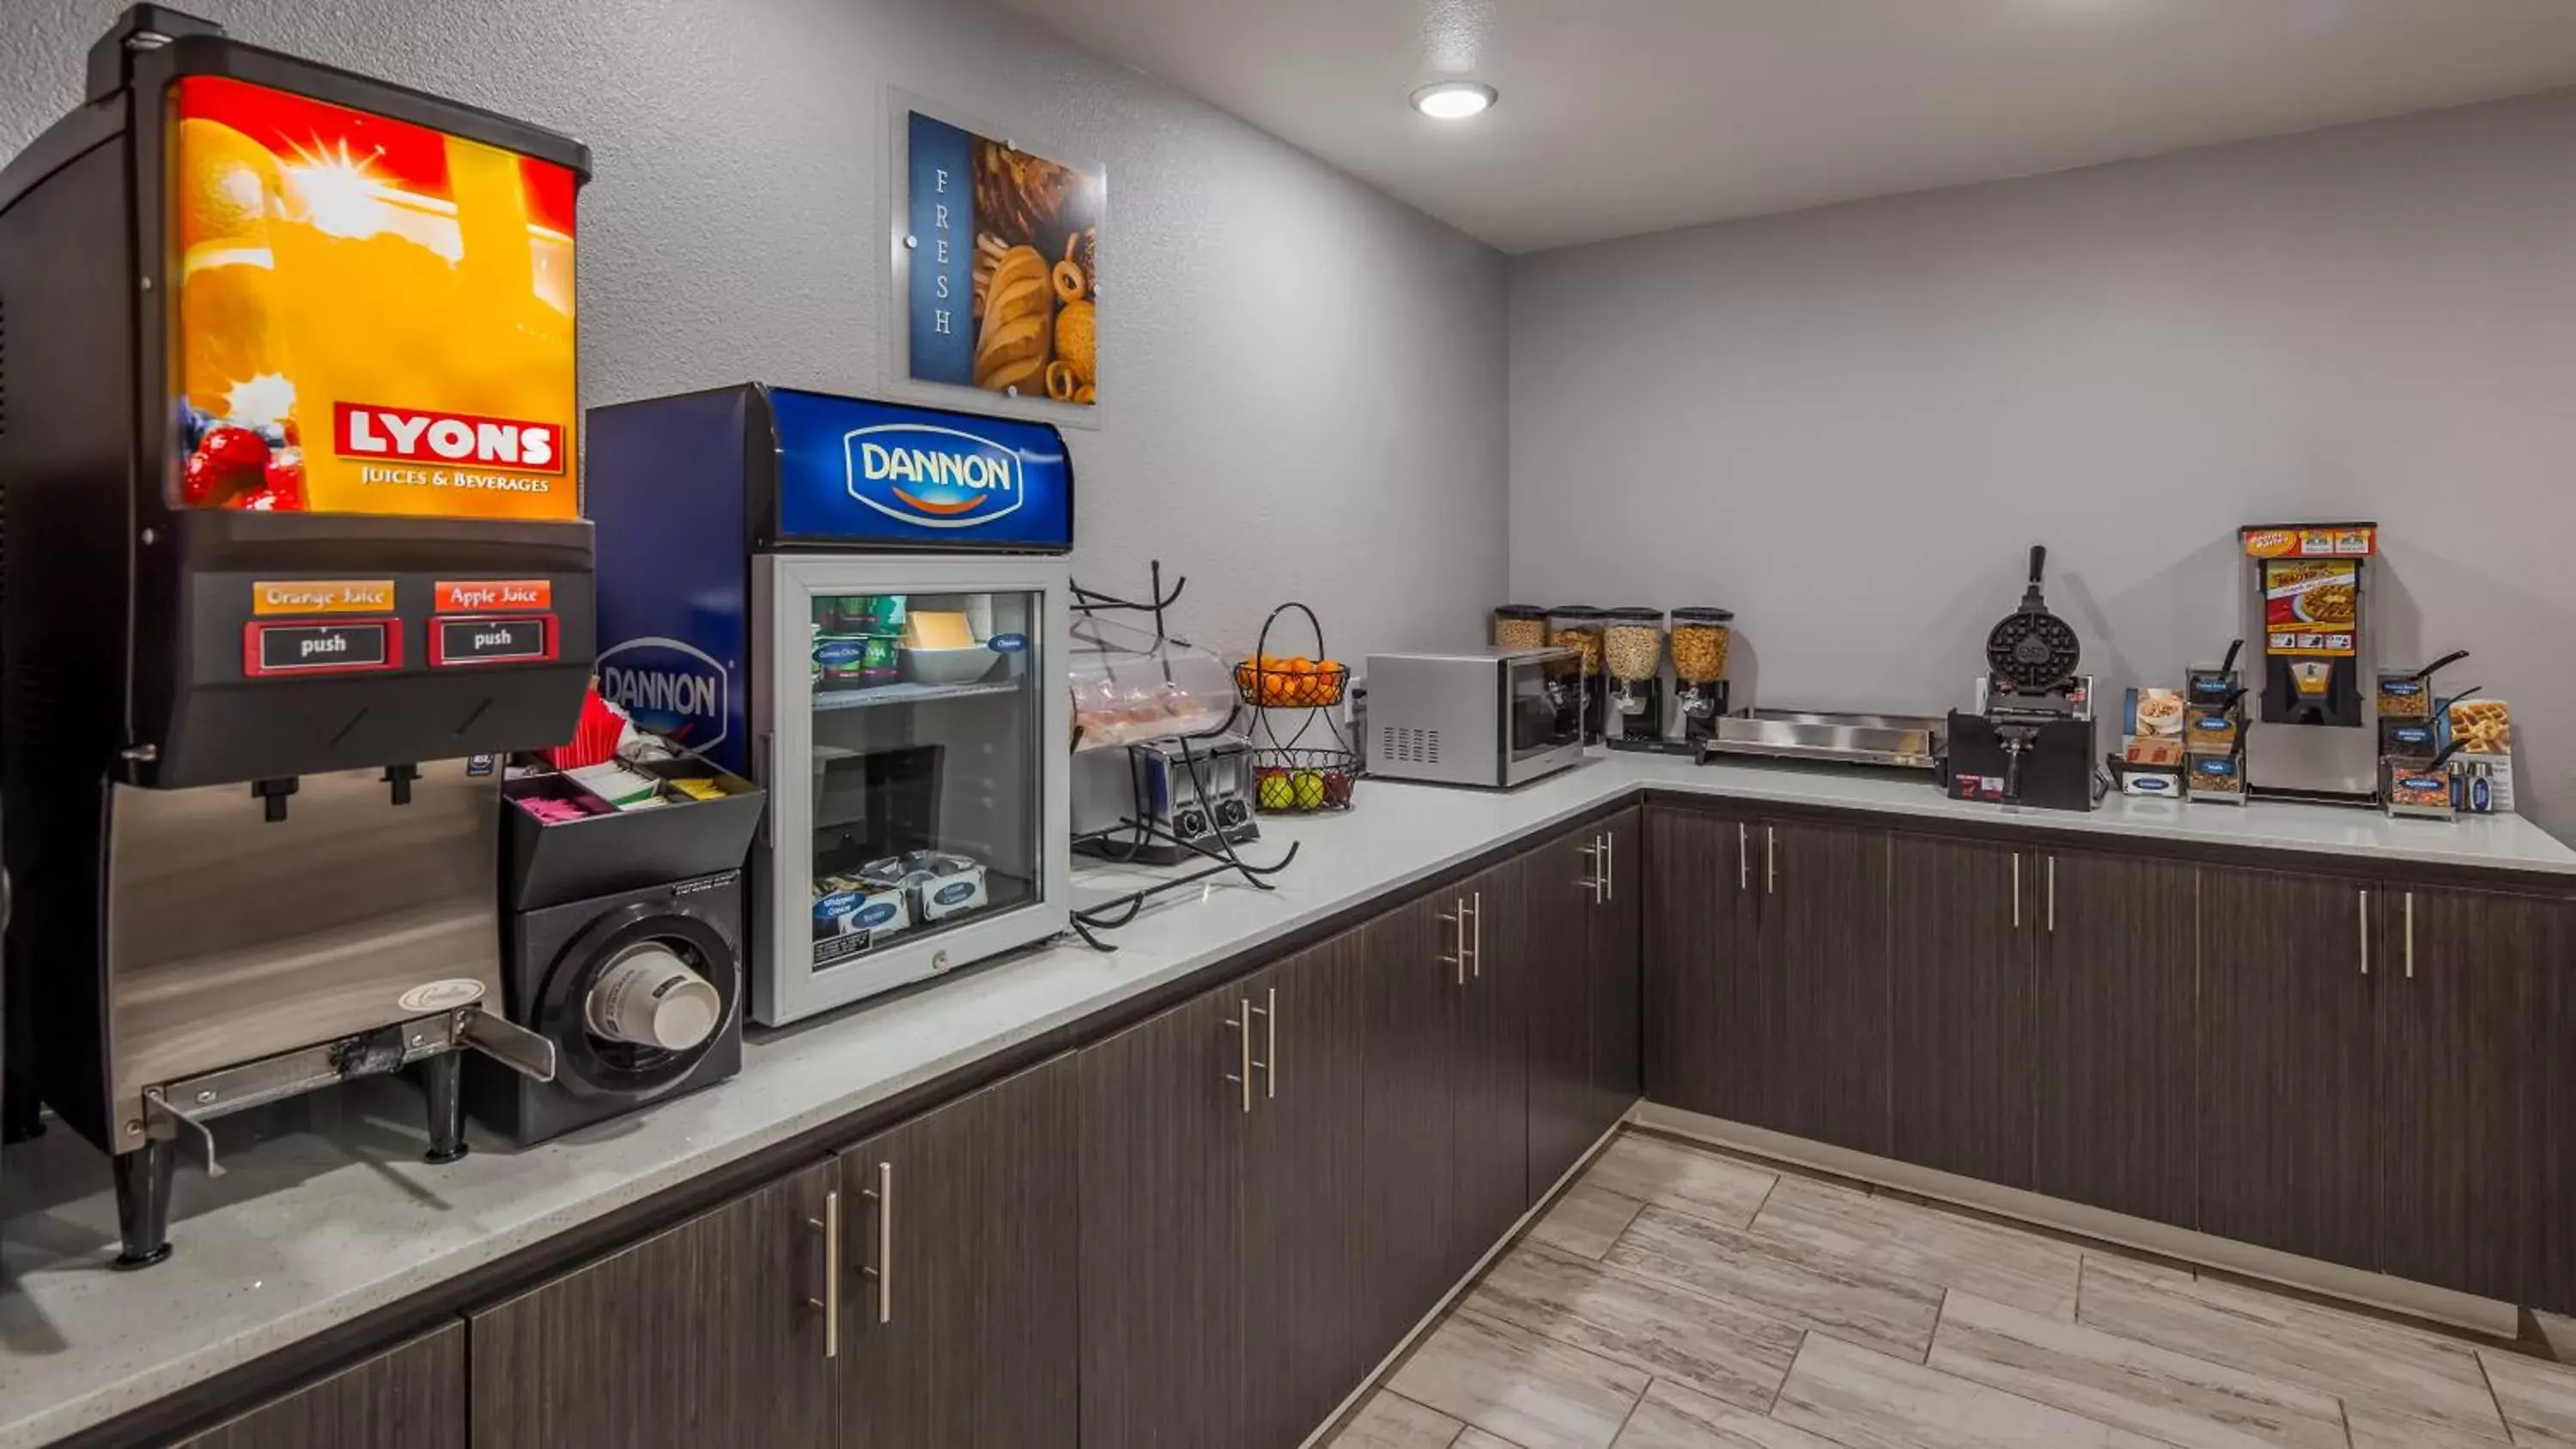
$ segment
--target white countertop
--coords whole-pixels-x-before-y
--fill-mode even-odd
[[[1351,815],[1264,824],[1266,840],[1244,853],[1259,864],[1292,840],[1304,848],[1270,893],[1218,881],[1172,893],[1112,938],[1120,949],[1104,956],[1076,944],[1029,952],[747,1044],[745,1071],[733,1082],[531,1150],[510,1151],[477,1131],[472,1156],[447,1166],[423,1165],[419,1098],[399,1083],[378,1080],[308,1099],[309,1126],[229,1153],[219,1182],[182,1167],[175,1196],[172,1260],[139,1274],[107,1271],[117,1234],[105,1159],[62,1128],[0,1160],[0,1449],[32,1449],[375,1309],[1363,901],[1385,895],[1644,785],[1747,799],[1902,813],[1934,820],[1996,820],[1997,807],[1947,801],[1921,776],[1758,765],[1700,767],[1665,757],[1616,755],[1506,794],[1366,783]],[[2576,875],[2576,852],[2515,816],[2445,823],[2389,819],[2359,810],[2268,804],[2237,808],[2115,798],[2092,815],[2026,811],[2024,822],[2049,828]],[[1077,904],[1098,903],[1160,873],[1104,867],[1076,870]]]

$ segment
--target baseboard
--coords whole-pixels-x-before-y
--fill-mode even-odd
[[[1358,1385],[1302,1444],[1299,1449],[1324,1449],[1433,1326],[1437,1324],[1492,1263],[1520,1239],[1527,1229],[1552,1209],[1560,1195],[1592,1165],[1593,1160],[1624,1130],[1628,1119],[1624,1117],[1604,1132],[1466,1271],[1380,1361],[1367,1372]]]
[[[2299,1256],[2026,1191],[1998,1185],[1649,1102],[1641,1102],[1627,1114],[1630,1124],[1720,1147],[1894,1189],[2012,1219],[2307,1292],[2427,1320],[2510,1341],[2519,1335],[2519,1314],[2514,1304]]]

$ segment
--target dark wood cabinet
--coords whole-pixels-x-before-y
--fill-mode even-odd
[[[1448,1250],[1458,1188],[1451,1169],[1458,1073],[1453,1036],[1466,974],[1454,957],[1450,896],[1440,893],[1406,903],[1362,926],[1359,934],[1364,1114],[1361,1136],[1364,1279],[1370,1288],[1353,1321],[1373,1360],[1394,1347],[1455,1279]]]
[[[1882,830],[1832,824],[1764,820],[1759,967],[1763,1000],[1778,1028],[1766,1058],[1779,1077],[1775,1097],[1780,1131],[1879,1155],[1888,1155],[1891,1086],[1888,951],[1889,834]]]
[[[1515,874],[1508,865],[1470,878],[1454,891],[1452,937],[1461,911],[1467,952],[1465,984],[1455,993],[1451,1162],[1455,1188],[1446,1252],[1449,1280],[1462,1276],[1527,1209],[1528,1111],[1524,992],[1533,964],[1502,929]]]
[[[1072,1449],[1078,1434],[1078,1071],[1074,1058],[1062,1056],[905,1123],[841,1154],[839,1186],[842,1233],[841,1445],[854,1449],[906,1449],[933,1444],[963,1449]]]
[[[1641,930],[1643,890],[1641,814],[1632,808],[1604,820],[1600,832],[1609,851],[1600,873],[1604,882],[1603,898],[1589,910],[1586,948],[1592,971],[1592,1082],[1594,1098],[1586,1146],[1622,1118],[1641,1095],[1642,1001],[1641,974]]]
[[[2552,1244],[2576,1218],[2564,1175],[2566,1119],[2553,1115],[2553,1085],[2576,1041],[2568,1032],[2564,979],[2576,963],[2571,907],[2563,901],[2492,892],[2386,886],[2373,895],[2383,945],[2373,963],[2379,1026],[2373,1138],[2375,1199],[2367,1217],[2379,1230],[2374,1266],[2385,1272],[2516,1302],[2564,1304],[2567,1295],[2549,1282]]]
[[[1648,1100],[1726,1119],[1773,1126],[1786,1115],[1775,1108],[1779,1083],[1771,1048],[1772,1001],[1760,962],[1760,827],[1744,815],[1657,807],[1644,811],[1638,876],[1641,881],[1642,1088]]]
[[[466,1330],[462,1322],[452,1322],[179,1443],[174,1449],[460,1449],[467,1444],[466,1379]]]
[[[475,1449],[690,1449],[709,1444],[828,1444],[834,1442],[839,1365],[828,1357],[825,1218],[837,1168],[826,1161],[470,1317],[470,1423]]]
[[[2195,1219],[2194,1073],[2197,868],[2187,862],[2052,850],[2038,856],[2039,948],[2033,978],[2034,1141],[2033,1188],[2049,1195],[2188,1228]]]
[[[1191,1449],[1242,1442],[1242,1181],[1238,1146],[1253,1103],[1246,1073],[1251,1061],[1238,993],[1222,989],[1191,1000],[1079,1053],[1081,1442],[1147,1449]]]
[[[1603,1010],[1604,973],[1596,956],[1595,915],[1609,909],[1603,875],[1609,855],[1601,828],[1587,828],[1536,846],[1513,863],[1500,937],[1522,986],[1526,1013],[1526,1203],[1547,1192],[1601,1132],[1594,1067],[1596,1011]]]
[[[2030,1187],[2032,1171],[2033,1091],[2032,962],[2039,905],[2034,859],[2016,847],[1899,833],[1890,844],[1889,934],[1892,1072],[1891,1155],[1903,1161],[2016,1187]]]
[[[2197,1050],[2198,1228],[2221,1236],[2360,1267],[2373,1263],[2379,1152],[2372,1138],[2377,1003],[2373,975],[2389,970],[2377,912],[2383,894],[2366,881],[2245,869],[2204,871],[2200,884],[2200,1013]]]
[[[1288,1448],[1305,1438],[1385,1350],[1360,1332],[1369,1285],[1363,1124],[1369,936],[1353,931],[1198,998],[1080,1053],[1081,1442],[1181,1449],[1216,1444]]]
[[[1244,1430],[1238,1442],[1250,1449],[1293,1449],[1327,1416],[1379,1358],[1354,1331],[1366,1292],[1362,1178],[1364,935],[1353,930],[1252,976],[1238,992],[1260,1026],[1255,1047],[1260,1086],[1255,1111],[1242,1122]]]

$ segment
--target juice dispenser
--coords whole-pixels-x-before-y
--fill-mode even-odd
[[[551,1073],[551,1049],[487,1009],[498,999],[496,755],[568,739],[592,662],[592,541],[577,505],[573,202],[589,162],[578,142],[485,112],[234,42],[215,25],[155,6],[136,6],[90,51],[86,102],[0,171],[0,282],[8,427],[0,433],[0,642],[9,669],[0,732],[7,857],[18,882],[8,948],[11,1010],[34,1060],[7,1064],[68,1126],[113,1156],[126,1267],[165,1257],[171,1168],[183,1144],[216,1169],[212,1120],[336,1081],[424,1065],[433,1161],[461,1154],[456,1052],[478,1048],[533,1076]]]

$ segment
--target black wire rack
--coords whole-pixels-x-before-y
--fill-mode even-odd
[[[1130,924],[1154,898],[1214,878],[1233,874],[1260,891],[1276,890],[1267,878],[1283,871],[1296,857],[1300,846],[1293,841],[1277,861],[1258,866],[1239,856],[1232,843],[1220,837],[1214,845],[1183,838],[1152,820],[1139,784],[1129,812],[1114,826],[1074,835],[1071,846],[1083,853],[1114,861],[1134,861],[1152,843],[1168,845],[1205,863],[1183,874],[1071,913],[1071,928],[1092,949],[1105,952],[1116,949],[1100,936]],[[1149,563],[1149,594],[1142,603],[1073,584],[1069,633],[1075,650],[1135,659],[1134,667],[1158,669],[1164,682],[1172,682],[1166,645],[1189,645],[1187,640],[1169,632],[1167,613],[1186,589],[1187,575],[1179,576],[1166,592],[1160,560]],[[1243,711],[1238,703],[1215,728],[1172,737],[1201,797],[1210,795],[1211,763],[1202,750],[1206,742],[1235,732]],[[1102,614],[1141,614],[1151,619],[1153,650],[1131,650],[1093,625]],[[1114,675],[1120,666],[1104,662],[1103,669]],[[1081,735],[1078,725],[1071,746],[1079,747]]]

